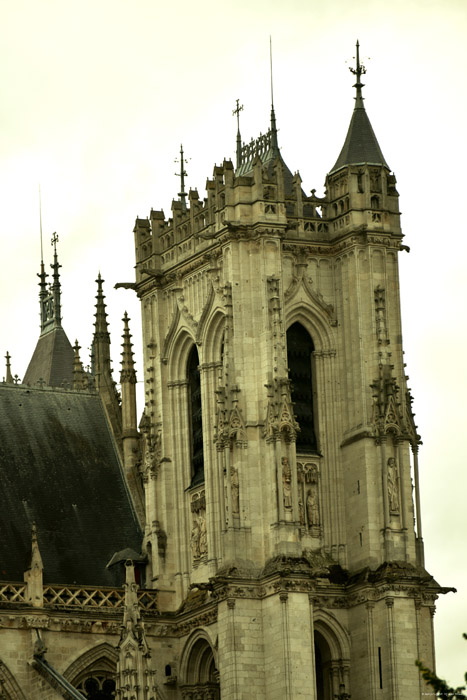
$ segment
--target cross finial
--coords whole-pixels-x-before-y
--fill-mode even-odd
[[[236,107],[233,111],[232,114],[237,116],[237,129],[238,133],[240,133],[239,122],[239,116],[240,112],[244,109],[243,105],[239,105],[239,99],[237,99],[236,102]]]
[[[241,162],[241,139],[239,123],[239,116],[240,112],[244,109],[243,105],[239,105],[239,98],[236,101],[236,107],[233,111],[232,114],[237,116],[237,128],[236,151],[236,164],[237,170],[240,166]]]
[[[58,235],[55,231],[52,236],[51,243],[54,247],[54,253],[56,256],[56,244],[58,243],[59,239]]]

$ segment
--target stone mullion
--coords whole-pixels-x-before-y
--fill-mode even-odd
[[[174,482],[174,494],[177,502],[174,517],[176,521],[175,538],[178,542],[178,546],[174,543],[176,551],[176,572],[189,572],[191,568],[191,559],[187,536],[191,529],[187,516],[189,504],[185,491],[191,480],[191,464],[189,448],[186,436],[190,435],[190,431],[188,411],[188,381],[182,381],[172,384],[168,384],[171,396],[171,421],[173,426]],[[189,577],[187,577],[184,588],[189,585]],[[185,589],[182,594],[186,593]]]

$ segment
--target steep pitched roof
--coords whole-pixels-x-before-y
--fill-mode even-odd
[[[23,379],[23,384],[34,386],[42,380],[48,386],[60,387],[66,385],[72,386],[73,380],[73,371],[74,351],[66,334],[62,327],[58,327],[40,336],[33,354]]]
[[[44,567],[44,582],[51,583],[93,585],[115,585],[115,573],[105,567],[114,553],[127,547],[140,551],[141,533],[130,498],[100,397],[93,393],[0,384],[0,479],[2,486],[2,506],[0,510],[0,580],[22,580],[30,549],[32,523],[36,521],[38,541]]]
[[[347,165],[367,164],[383,166],[389,169],[381,150],[365,109],[363,105],[355,107],[351,120],[345,141],[339,156],[330,174]]]

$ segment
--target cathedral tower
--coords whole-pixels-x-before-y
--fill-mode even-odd
[[[184,637],[179,678],[183,698],[196,690],[201,697],[252,698],[264,700],[349,698],[356,700],[411,700],[423,691],[414,660],[420,657],[433,666],[432,614],[435,597],[442,590],[424,570],[418,493],[417,436],[403,364],[397,256],[403,248],[395,178],[383,156],[363,104],[360,61],[357,46],[355,107],[343,149],[326,179],[325,197],[304,194],[299,173],[291,173],[279,151],[274,106],[268,132],[243,146],[238,128],[236,168],[229,160],[215,167],[203,201],[195,190],[172,204],[172,216],[152,210],[149,219],[135,220],[136,289],[142,303],[146,408],[141,426],[144,439],[142,463],[146,514],[144,547],[161,608],[199,615]]]

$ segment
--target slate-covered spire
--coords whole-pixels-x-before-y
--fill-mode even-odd
[[[330,174],[345,166],[365,164],[381,166],[389,168],[385,160],[364,107],[362,92],[363,84],[361,80],[362,75],[366,73],[366,68],[360,63],[359,50],[359,44],[357,40],[356,49],[356,68],[349,68],[356,77],[356,83],[352,86],[356,88],[355,106],[344,145],[336,162],[331,170]]]
[[[51,240],[54,250],[53,262],[51,266],[53,272],[51,286],[46,283],[47,275],[44,264],[42,248],[42,228],[41,230],[41,262],[39,276],[40,328],[40,336],[33,354],[23,379],[23,384],[68,387],[72,385],[73,379],[73,349],[61,324],[61,301],[60,264],[58,260],[57,248],[58,236],[54,233]]]

